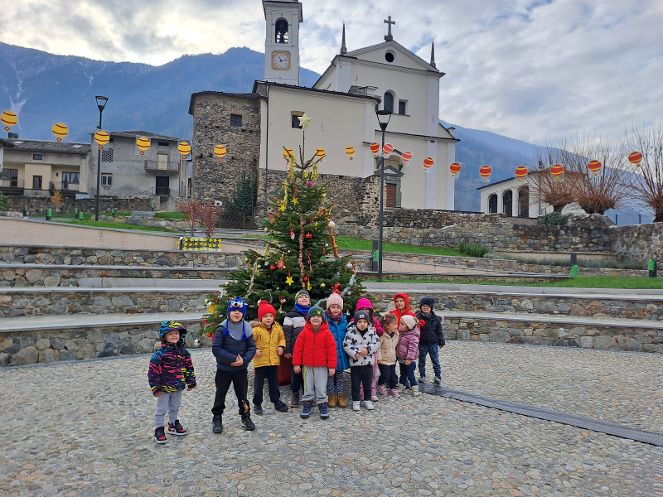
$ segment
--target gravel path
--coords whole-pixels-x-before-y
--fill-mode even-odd
[[[122,357],[108,360],[0,369],[0,401],[6,413],[3,419],[3,448],[0,454],[0,496],[260,496],[264,495],[321,496],[375,496],[450,495],[496,497],[543,496],[567,497],[622,496],[654,496],[663,494],[663,449],[643,444],[428,395],[380,400],[374,412],[334,410],[328,422],[315,416],[303,421],[293,412],[281,414],[266,405],[265,416],[254,416],[256,432],[242,432],[234,406],[224,416],[225,432],[219,436],[211,433],[214,364],[209,349],[193,353],[200,387],[185,393],[181,419],[191,434],[181,438],[170,437],[166,446],[157,446],[151,438],[154,403],[146,387],[147,356]],[[445,383],[451,387],[562,409],[574,409],[574,414],[602,415],[627,424],[643,422],[645,411],[652,418],[651,429],[661,417],[660,395],[655,398],[649,388],[660,384],[661,358],[649,355],[452,342],[444,351]],[[614,402],[616,391],[624,394],[632,407],[627,410],[625,401]]]

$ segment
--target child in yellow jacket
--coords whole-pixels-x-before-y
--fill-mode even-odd
[[[253,401],[255,414],[262,415],[263,389],[265,379],[267,378],[270,400],[278,412],[288,412],[288,406],[280,400],[280,393],[278,379],[278,367],[280,363],[280,358],[284,353],[286,344],[285,335],[283,329],[276,321],[276,309],[266,301],[260,301],[258,308],[258,318],[260,322],[253,329],[253,334],[256,345],[256,353],[254,359],[255,374],[254,379],[254,392]]]

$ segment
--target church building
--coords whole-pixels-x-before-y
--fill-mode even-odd
[[[454,209],[454,183],[448,166],[455,161],[455,137],[439,121],[439,80],[444,75],[435,65],[433,44],[429,63],[394,40],[391,27],[397,23],[389,17],[385,22],[387,33],[381,43],[351,51],[347,51],[345,25],[342,31],[341,48],[312,88],[299,85],[300,63],[299,25],[303,22],[302,4],[296,0],[262,0],[266,23],[264,80],[255,82],[250,93],[198,92],[191,95],[189,112],[193,117],[193,197],[215,200],[227,200],[240,181],[250,179],[257,183],[257,201],[262,210],[266,200],[277,195],[288,164],[283,158],[283,147],[292,148],[299,158],[299,149],[304,145],[304,158],[309,159],[317,148],[324,148],[327,156],[320,164],[321,181],[328,182],[330,199],[346,217],[359,214],[358,209],[374,211],[379,200],[380,154],[375,155],[370,148],[372,143],[382,143],[382,133],[376,111],[389,111],[384,143],[393,145],[393,151],[385,156],[385,206],[413,209]],[[211,153],[217,144],[226,145],[228,154],[221,162]],[[310,118],[303,144],[300,119],[304,114]],[[434,162],[433,167],[424,168],[424,159],[431,157]],[[353,147],[355,152],[351,159],[346,153],[346,147]]]

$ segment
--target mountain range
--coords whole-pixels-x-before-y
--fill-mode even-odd
[[[192,121],[187,111],[191,93],[199,91],[210,90],[230,92],[246,92],[251,90],[254,80],[262,78],[264,70],[264,54],[245,48],[232,48],[221,54],[186,55],[160,66],[135,63],[97,61],[75,56],[60,56],[37,50],[0,43],[0,109],[11,109],[19,115],[19,125],[12,129],[25,139],[52,139],[50,128],[54,122],[66,122],[70,130],[68,141],[89,141],[89,133],[95,130],[99,116],[94,97],[98,95],[108,95],[109,101],[103,114],[103,128],[111,130],[141,129],[164,135],[186,138],[191,136]],[[492,182],[513,176],[514,165],[531,162],[541,147],[493,133],[445,123],[455,128],[454,135],[461,140],[456,147],[456,160],[464,166],[456,181],[456,210],[479,211],[479,195],[476,188],[482,185],[477,169],[483,164],[490,164],[493,169]],[[312,86],[319,76],[313,71],[302,68],[300,78],[302,86]]]

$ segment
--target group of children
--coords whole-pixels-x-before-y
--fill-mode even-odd
[[[217,367],[215,378],[216,391],[212,414],[212,432],[223,432],[222,416],[225,409],[225,397],[232,383],[242,424],[246,431],[255,430],[248,395],[248,365],[253,360],[255,372],[254,379],[253,410],[258,416],[263,414],[263,386],[267,379],[270,400],[279,413],[290,410],[280,397],[278,372],[282,359],[291,360],[291,409],[301,405],[300,418],[309,418],[315,402],[321,419],[328,419],[330,407],[346,407],[344,371],[350,369],[352,409],[359,412],[362,399],[366,410],[373,410],[379,394],[400,397],[399,383],[414,396],[420,395],[415,370],[419,368],[419,383],[426,381],[425,367],[427,355],[432,359],[435,385],[441,383],[439,348],[445,345],[441,319],[433,311],[434,301],[430,296],[422,298],[417,313],[410,311],[408,295],[400,293],[394,297],[395,309],[378,319],[369,298],[362,297],[358,300],[354,314],[348,323],[343,310],[342,296],[333,292],[326,300],[326,309],[311,304],[310,296],[305,289],[296,294],[294,308],[286,315],[282,327],[276,320],[277,312],[271,304],[261,300],[258,307],[258,322],[253,326],[246,321],[246,304],[240,296],[229,301],[226,319],[217,328],[212,345]],[[151,358],[148,373],[149,384],[157,401],[154,438],[157,443],[166,443],[165,433],[181,437],[187,433],[178,419],[182,390],[196,387],[196,379],[190,355],[184,343],[186,330],[179,322],[163,321],[160,332],[162,346]],[[169,417],[167,431],[164,425],[166,413]],[[401,376],[395,371],[398,362]]]

